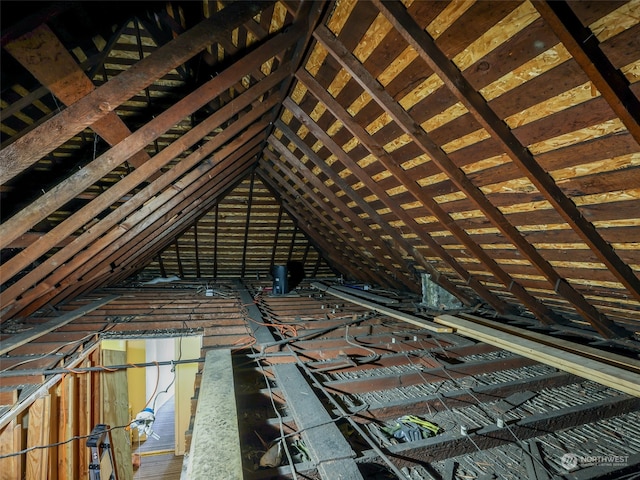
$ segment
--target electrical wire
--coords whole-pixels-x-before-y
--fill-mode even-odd
[[[92,433],[87,435],[81,435],[75,436],[63,441],[44,445],[33,446],[19,451],[10,453],[8,454],[0,455],[0,459],[4,459],[25,454],[32,451],[40,449],[45,449],[52,448],[67,444],[73,441],[85,439],[90,437],[93,435]],[[128,424],[126,425],[121,425],[113,427],[103,430],[105,432],[112,431],[118,429],[125,429],[130,425]]]
[[[446,366],[442,364],[442,370],[459,388],[467,393],[477,402],[476,406],[481,409],[486,416],[492,419],[494,423],[498,420],[484,408],[482,407],[483,403],[473,392],[472,389],[463,385],[450,374]],[[533,461],[537,463],[551,476],[553,475],[540,460],[531,454],[524,446],[524,441],[520,439],[507,423],[504,424],[506,428],[519,444],[523,452],[530,457]],[[418,341],[426,355],[436,362],[440,363],[427,348],[425,348],[421,340]],[[445,356],[448,354],[435,335],[430,338],[432,338]],[[469,435],[465,435],[483,455],[488,458],[487,454],[483,451]],[[438,395],[438,399],[447,410],[451,413],[453,413],[444,401],[441,395]],[[418,373],[423,380],[427,381],[420,370]],[[411,358],[407,354],[406,357],[413,365]]]

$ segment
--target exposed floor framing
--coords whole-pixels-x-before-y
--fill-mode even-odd
[[[34,415],[46,384],[52,402],[70,402],[60,391],[61,383],[110,373],[104,371],[84,374],[78,360],[101,339],[203,334],[201,355],[194,360],[202,371],[196,377],[192,407],[193,424],[207,351],[218,350],[231,353],[243,474],[246,479],[293,478],[289,458],[294,462],[297,478],[322,479],[349,478],[454,479],[471,478],[624,478],[640,466],[640,443],[635,434],[640,426],[640,398],[550,364],[450,331],[432,320],[443,317],[442,312],[428,310],[416,295],[381,289],[364,290],[329,279],[306,281],[286,295],[272,295],[269,281],[246,280],[212,283],[208,293],[197,283],[183,282],[126,289],[110,289],[64,307],[83,314],[25,345],[19,345],[2,358],[3,436],[11,432],[19,442],[30,441],[32,429],[21,433],[15,420]],[[437,435],[405,443],[384,432],[384,427],[405,414],[416,415],[441,427]],[[602,351],[602,371],[614,364],[640,379],[637,345],[609,345],[609,353]],[[612,465],[579,465],[571,471],[562,460],[567,453],[580,458],[614,458]],[[50,424],[37,427],[47,439],[67,432],[53,418]],[[287,446],[274,461],[264,460],[265,451],[284,437]],[[558,341],[584,349],[598,336],[568,339],[566,332]],[[88,454],[80,441],[70,445],[79,460]],[[86,309],[85,305],[96,305],[97,297],[110,299],[97,308]],[[471,313],[464,307],[450,313],[460,318]],[[188,446],[194,441],[189,430],[184,432]],[[3,468],[13,462],[12,457],[2,459]],[[295,447],[305,444],[308,457]],[[333,290],[344,293],[341,298],[329,294]],[[26,326],[16,323],[15,330]]]

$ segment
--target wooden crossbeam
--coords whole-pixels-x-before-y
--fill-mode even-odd
[[[62,43],[45,23],[32,31],[6,45],[5,49],[43,85],[68,107],[95,89],[93,82],[83,71]],[[112,147],[130,135],[131,131],[115,112],[111,111],[90,127]],[[151,157],[142,149],[127,160],[133,167],[138,167]]]

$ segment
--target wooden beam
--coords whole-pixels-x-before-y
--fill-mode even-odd
[[[346,222],[342,216],[336,213],[332,207],[328,205],[314,192],[285,164],[281,162],[275,162],[283,175],[286,175],[298,188],[290,187],[292,198],[299,196],[300,203],[304,203],[310,211],[319,218],[323,220],[328,227],[348,245],[351,247],[363,264],[374,271],[384,265],[393,276],[403,277],[387,258],[381,257],[371,258],[365,253],[370,251],[365,244],[361,244],[360,235]],[[387,278],[386,282],[398,289],[401,285],[395,278]],[[281,143],[278,152],[282,154],[286,151],[290,153]],[[280,143],[273,137],[269,140],[273,146],[275,142]],[[299,193],[301,191],[308,196],[309,200]],[[283,177],[283,185],[290,186]],[[403,278],[405,286],[410,286]],[[274,169],[274,176],[278,174]],[[392,275],[385,275],[385,277],[392,277]],[[311,202],[317,205],[316,209]],[[318,211],[323,211],[324,215]]]
[[[77,401],[77,379],[76,375],[67,375],[62,378],[60,386],[60,399],[58,413],[59,413],[58,436],[59,439],[68,439],[73,437],[79,435],[77,419],[80,410]],[[71,442],[58,447],[57,475],[59,480],[66,479],[79,478],[78,461],[78,457],[79,449],[84,446],[79,442]]]
[[[408,313],[397,310],[378,303],[369,301],[359,297],[340,291],[321,282],[312,282],[311,286],[323,292],[358,305],[368,308],[374,311],[402,321],[436,333],[451,333],[454,329],[446,327],[439,326],[424,318],[414,316]]]
[[[114,371],[105,371],[100,374],[102,387],[102,422],[112,428],[127,425],[131,422],[129,410],[127,374],[125,369]],[[115,460],[118,480],[133,480],[133,471],[129,433],[122,428],[118,428],[111,431],[112,449]],[[126,351],[102,349],[102,364],[106,367],[113,365],[126,365]]]
[[[200,258],[199,254],[198,235],[198,221],[196,221],[193,226],[194,240],[194,247],[196,266],[196,276],[197,278],[201,278]]]
[[[209,171],[215,172],[227,166],[227,162],[222,161],[237,149],[251,149],[264,138],[258,137],[248,142],[268,125],[268,121],[264,120],[249,128],[246,132],[208,159],[200,164],[199,168],[188,173],[175,188],[171,188],[166,190],[152,201],[146,203],[142,209],[138,210],[128,218],[126,223],[102,236],[80,255],[64,265],[57,268],[46,283],[40,283],[21,298],[5,314],[14,315],[29,304],[31,309],[41,303],[46,301],[45,293],[50,292],[56,289],[55,284],[66,285],[74,283],[90,268],[95,266],[108,255],[122,247],[127,241],[132,239],[134,234],[146,228],[159,218],[163,218],[166,223],[171,217],[164,216],[179,199],[185,202],[189,200],[192,207],[198,205],[201,201],[197,196],[188,200],[190,194],[211,180],[205,174]],[[177,196],[177,200],[167,203],[171,199]],[[175,166],[172,170],[180,167],[182,163]],[[193,154],[200,153],[201,149]],[[74,277],[69,276],[75,272]]]
[[[241,264],[241,272],[240,276],[241,278],[245,276],[246,268],[246,258],[248,242],[249,238],[249,234],[251,215],[251,210],[253,199],[253,195],[255,176],[255,171],[252,171],[250,177],[249,196],[247,204],[247,208],[245,225],[245,229],[243,241],[243,250]]]
[[[243,478],[243,468],[234,385],[233,367],[230,350],[209,350],[206,355],[195,416],[192,439],[186,469],[187,477],[194,480]],[[212,432],[225,431],[224,435],[212,435]]]
[[[633,370],[640,375],[640,360],[614,353],[604,350],[558,338],[550,334],[538,333],[534,331],[487,319],[466,313],[460,313],[459,316],[476,323],[509,333],[560,349],[588,357],[599,361],[617,366],[629,370]]]
[[[636,141],[640,145],[640,101],[629,87],[629,83],[620,70],[614,67],[608,58],[599,47],[599,41],[589,27],[583,25],[569,4],[565,0],[537,1],[531,3],[538,12],[596,87]]]
[[[483,213],[518,249],[547,279],[557,293],[567,299],[582,316],[604,337],[617,337],[628,334],[598,311],[576,290],[563,278],[559,275],[548,261],[531,245],[517,228],[509,222],[506,217],[465,174],[431,138],[404,108],[377,82],[352,53],[347,50],[326,27],[320,26],[314,33],[315,37],[364,89],[394,120],[431,159],[469,199],[473,201]],[[519,299],[544,323],[562,322],[564,320],[553,312],[545,305],[523,288],[519,292]]]
[[[132,152],[140,150],[184,118],[188,116],[237,82],[238,75],[272,58],[275,53],[288,46],[296,39],[296,31],[289,31],[275,36],[211,80],[188,95],[121,142],[50,190],[12,217],[0,225],[0,247],[21,235],[58,208],[65,204],[131,156]],[[149,161],[126,177],[133,175],[136,180],[132,188],[148,177],[147,169],[142,169],[152,162]],[[198,131],[187,138],[195,143],[210,131]],[[154,173],[174,157],[167,159],[165,154],[164,163],[148,167]],[[109,205],[100,200],[102,210]],[[180,147],[180,151],[184,151],[186,147]],[[175,146],[181,145],[178,140]],[[280,75],[288,71],[285,69]],[[118,79],[120,75],[111,81]]]
[[[379,234],[375,232],[339,198],[301,161],[279,140],[275,136],[271,135],[268,140],[275,150],[283,156],[297,171],[300,176],[304,179],[329,201],[331,212],[335,208],[346,216],[361,232],[356,232],[353,227],[345,223],[354,239],[358,241],[365,250],[371,252],[377,261],[385,265],[390,271],[395,273],[399,278],[403,278],[403,283],[408,286],[410,290],[418,291],[419,278],[407,263],[400,271],[393,265],[394,261],[401,265],[405,262],[399,253],[393,250],[385,243],[376,239],[380,240]],[[322,198],[318,198],[312,190],[307,188],[306,184],[302,181],[296,181],[300,188],[309,190],[309,195],[314,195],[317,202],[325,203]],[[292,170],[287,170],[287,175],[295,175]],[[293,249],[293,241],[289,254],[289,262]],[[347,194],[346,198],[353,200],[351,196]],[[370,238],[365,244],[365,237]],[[380,248],[376,253],[376,245]],[[386,258],[385,254],[389,256],[390,260]],[[368,242],[372,247],[366,246]]]
[[[49,393],[34,402],[30,407],[28,413],[29,422],[27,430],[27,448],[37,447],[48,444],[50,436],[51,398]],[[48,474],[48,448],[30,450],[26,455],[26,480],[47,480]]]
[[[378,226],[395,241],[397,245],[413,257],[424,269],[443,281],[445,289],[457,297],[466,305],[470,305],[474,303],[471,299],[437,271],[414,246],[409,243],[397,230],[389,225],[365,199],[356,191],[332,168],[324,161],[282,121],[278,120],[275,125],[284,135],[290,141],[342,191],[346,197],[355,202],[368,216],[373,223]],[[369,176],[364,174],[357,163],[350,160],[346,167],[367,186],[373,187],[375,183]],[[284,103],[286,108],[295,110],[294,114],[298,119],[298,114],[302,117],[304,112],[288,97]],[[392,205],[394,209],[399,207],[396,202],[391,201],[386,192],[382,195],[384,189],[378,188],[374,191],[382,201],[386,196],[390,200],[384,204]],[[401,266],[404,262],[407,271],[413,270],[398,253]],[[323,143],[330,150],[338,150],[338,145]],[[309,130],[313,133],[319,131],[319,126]],[[316,176],[309,174],[308,178],[316,178]],[[344,212],[352,210],[345,206]],[[308,122],[313,122],[310,118],[305,116]],[[375,233],[373,238],[379,237]],[[394,252],[398,249],[394,248]]]
[[[214,237],[214,245],[213,274],[213,278],[217,278],[218,266],[218,244],[219,222],[219,200],[215,205],[215,214]]]
[[[275,263],[275,260],[280,231],[281,223],[284,210],[282,204],[279,204],[278,216],[275,230],[273,242],[272,253],[270,263],[270,272],[273,267]]]
[[[89,230],[83,233],[67,246],[50,257],[3,292],[3,299],[7,305],[19,295],[64,263],[74,255],[86,248],[92,243],[98,240],[126,216],[133,213],[140,208],[146,208],[148,200],[159,193],[166,187],[178,179],[221,146],[253,121],[273,107],[279,101],[273,95],[248,113],[241,117],[234,123],[180,162],[174,167],[107,216],[102,219]],[[15,271],[17,266],[13,264],[12,260],[0,266],[0,272],[4,275],[7,270]],[[126,178],[118,182],[125,182]],[[172,147],[167,147],[165,151]]]
[[[53,118],[14,142],[0,152],[0,183],[5,183],[28,167],[75,135],[105,116],[150,84],[173,69],[183,64],[207,46],[223,37],[271,4],[271,0],[256,3],[235,2],[157,50],[147,57],[82,98]]]
[[[109,295],[92,302],[85,306],[67,313],[59,317],[52,319],[33,328],[33,330],[13,335],[3,341],[0,347],[0,356],[20,346],[30,342],[50,332],[71,322],[76,319],[105,305],[119,297],[119,295]]]
[[[2,456],[11,454],[22,450],[22,424],[16,419],[14,419],[0,431],[0,455]],[[22,479],[22,456],[18,455],[0,459],[0,470],[7,479]]]
[[[495,277],[510,287],[514,295],[522,294],[524,289],[493,260],[454,220],[434,199],[425,194],[422,188],[371,135],[351,117],[349,113],[324,89],[317,82],[309,73],[302,69],[296,73],[296,77],[302,82],[317,99],[323,103],[336,119],[340,120],[356,139],[376,157],[386,169],[390,171],[407,190],[459,240],[483,262]],[[465,270],[449,255],[442,258],[453,267],[476,293],[500,313],[506,313],[510,307]],[[349,161],[348,168],[362,181],[374,188],[374,182],[366,180],[367,175],[354,161]],[[394,205],[393,211],[408,225],[416,224],[415,220],[391,199],[389,203]],[[378,186],[374,192],[382,199],[389,196]],[[436,280],[440,277],[440,272],[430,272]],[[437,253],[441,254],[445,250],[438,245]],[[287,101],[285,105],[295,109],[291,102]],[[431,246],[437,243],[433,240],[427,244]],[[427,238],[424,234],[420,236]]]
[[[453,328],[456,333],[485,342],[565,371],[635,396],[640,398],[640,373],[632,372],[614,365],[610,365],[578,353],[571,352],[489,327],[450,315],[440,315],[435,318],[435,322]]]
[[[93,91],[95,87],[91,80],[79,66],[63,44],[46,24],[42,24],[31,32],[16,39],[4,48],[44,86],[67,106],[71,105]],[[114,146],[132,133],[115,111],[111,111],[90,127],[110,145]],[[151,157],[142,149],[127,160],[135,167],[139,166]]]
[[[178,274],[180,278],[184,278],[184,273],[183,269],[180,255],[178,239],[177,238],[173,241],[178,267]]]

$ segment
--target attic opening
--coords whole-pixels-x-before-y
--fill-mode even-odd
[[[185,441],[193,413],[191,407],[198,364],[201,359],[202,335],[175,336],[176,332],[158,332],[151,336],[110,336],[99,343],[106,370],[125,368],[126,375],[118,374],[116,379],[105,375],[102,381],[104,390],[101,407],[103,422],[108,424],[127,418],[130,424],[128,439],[136,475],[142,475],[149,465],[151,455],[172,453],[175,457],[184,455],[187,449]]]

